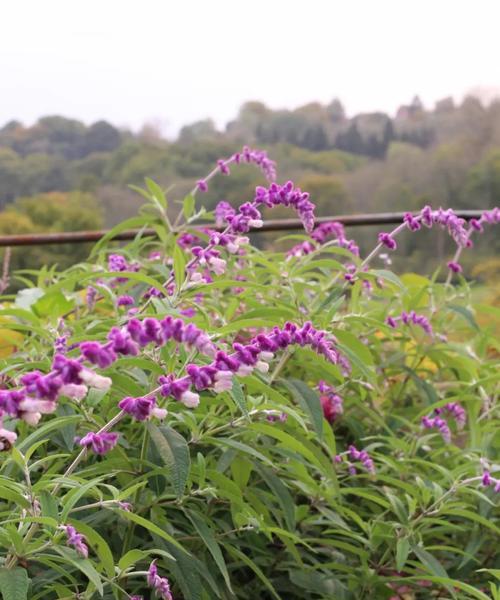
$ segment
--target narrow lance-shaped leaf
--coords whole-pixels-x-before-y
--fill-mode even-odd
[[[190,468],[190,458],[189,449],[183,436],[171,428],[166,426],[158,427],[152,423],[148,423],[148,428],[151,438],[157,449],[163,461],[168,468],[173,487],[177,497],[181,497],[184,492]]]

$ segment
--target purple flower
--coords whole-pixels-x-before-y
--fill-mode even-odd
[[[318,384],[318,389],[322,394],[320,397],[320,401],[324,417],[329,423],[333,423],[339,415],[343,413],[343,399],[336,393],[334,388],[330,386],[324,381],[320,380]]]
[[[117,306],[130,306],[136,303],[133,297],[129,295],[122,295],[117,298]]]
[[[78,532],[73,526],[69,525],[63,525],[59,527],[66,533],[67,539],[67,543],[69,546],[73,546],[78,553],[85,558],[89,557],[88,556],[88,548],[86,544],[86,540],[84,536]]]
[[[88,286],[86,292],[86,301],[88,309],[91,310],[93,309],[97,295],[97,291],[94,287]]]
[[[483,486],[486,487],[494,487],[494,491],[499,494],[500,490],[500,479],[497,479],[493,478],[488,470],[484,470],[481,481]]]
[[[309,201],[309,193],[300,191],[300,188],[295,188],[292,182],[288,181],[283,187],[273,182],[268,188],[257,186],[253,205],[258,206],[262,204],[269,207],[272,207],[281,205],[294,208],[297,212],[304,226],[306,232],[311,233],[314,227],[314,213],[315,205]]]
[[[93,452],[99,455],[103,455],[113,449],[117,442],[119,435],[118,433],[110,432],[94,433],[89,431],[84,437],[79,440],[79,445],[92,448]]]
[[[136,356],[139,352],[139,346],[132,338],[127,329],[120,329],[114,326],[108,334],[108,339],[112,346],[113,353]]]
[[[279,412],[271,410],[267,411],[263,411],[266,415],[266,419],[267,421],[272,423],[277,422],[284,422],[287,420],[288,416],[285,412]]]
[[[84,358],[90,362],[97,365],[101,368],[105,368],[111,365],[116,359],[116,355],[111,346],[111,344],[104,346],[98,342],[94,341],[88,341],[80,343],[80,350]]]
[[[392,238],[390,234],[385,232],[381,232],[378,236],[378,241],[389,249],[394,251],[397,247],[397,242]]]
[[[156,398],[153,396],[146,396],[137,398],[131,397],[124,397],[118,404],[119,408],[139,421],[147,420],[153,416],[161,419],[165,418],[167,411],[156,407]]]
[[[482,484],[484,487],[488,487],[489,486],[493,483],[493,479],[492,479],[490,474],[489,471],[485,470],[483,473],[482,480]]]
[[[449,261],[447,264],[448,268],[454,273],[460,273],[462,272],[462,268],[460,264],[456,262],[452,261]]]
[[[406,325],[412,324],[418,326],[424,330],[428,335],[433,336],[433,330],[431,325],[428,319],[423,315],[418,314],[413,310],[408,313],[404,310],[399,317],[387,317],[385,322],[392,328],[397,328],[399,320]]]
[[[397,320],[394,318],[389,316],[389,317],[386,318],[386,322],[389,326],[393,328],[397,328]]]
[[[208,190],[208,186],[205,180],[201,179],[203,180],[198,180],[196,184],[196,188],[201,192],[207,192]]]
[[[224,175],[228,175],[230,174],[230,170],[226,163],[229,161],[225,161],[221,159],[220,158],[217,162],[217,165],[219,168],[220,173]]]
[[[431,429],[436,428],[439,432],[446,443],[451,443],[451,433],[450,429],[446,420],[439,417],[434,417],[424,416],[422,419],[422,426],[426,429]]]
[[[235,209],[226,201],[220,201],[216,206],[214,211],[215,219],[215,224],[217,227],[221,227],[228,222],[228,217],[234,217],[236,213]]]
[[[452,402],[447,404],[441,408],[436,408],[434,411],[436,415],[441,415],[446,412],[454,419],[459,430],[463,429],[466,423],[466,412],[457,402]]]
[[[182,232],[177,239],[177,243],[181,248],[185,249],[190,248],[194,244],[199,244],[201,240],[196,235],[186,232]]]
[[[21,382],[25,387],[27,393],[34,396],[39,399],[49,400],[49,401],[54,402],[57,398],[60,389],[65,382],[63,380],[56,372],[45,375],[36,370],[25,374],[21,378]]]
[[[414,217],[411,213],[407,212],[408,213],[405,213],[403,221],[405,222],[408,228],[412,231],[416,231],[420,229],[421,225],[418,219]]]
[[[157,596],[163,600],[174,600],[170,590],[170,585],[168,579],[164,577],[160,577],[158,574],[158,570],[156,566],[156,561],[153,561],[150,566],[148,571],[147,580],[148,585],[154,590],[156,596]]]
[[[372,474],[376,473],[375,466],[373,461],[369,455],[365,450],[359,451],[354,445],[350,445],[348,451],[350,459],[360,461],[366,470],[368,472]]]

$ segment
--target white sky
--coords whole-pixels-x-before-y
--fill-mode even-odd
[[[327,102],[338,95],[350,114],[380,109],[391,112],[418,93],[426,105],[451,94],[458,98],[474,87],[500,90],[500,0],[87,0],[0,0],[0,126],[14,118],[29,124],[46,114],[60,114],[90,122],[104,117],[116,124],[138,128],[147,120],[161,123],[166,134],[174,134],[183,124],[211,116],[220,125],[233,118],[244,100],[260,99],[273,108],[292,107],[315,100]]]

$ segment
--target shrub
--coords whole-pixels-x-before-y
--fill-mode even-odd
[[[276,168],[263,152],[246,150],[225,160],[184,199],[181,214],[172,224],[164,192],[151,179],[140,193],[148,200],[143,213],[119,226],[95,247],[90,260],[62,272],[46,271],[0,310],[1,334],[17,340],[9,356],[2,358],[0,499],[2,560],[0,590],[5,600],[81,598],[247,599],[464,598],[500,598],[498,553],[498,390],[498,344],[487,327],[479,328],[475,315],[498,319],[498,308],[472,305],[470,286],[460,274],[459,256],[485,225],[498,223],[500,214],[495,208],[468,225],[450,210],[425,208],[389,233],[380,233],[378,246],[364,260],[338,222],[314,227],[314,206],[307,195],[290,183],[257,188],[254,201],[237,208],[220,202],[213,215],[196,209],[196,200],[217,173],[226,174],[240,162],[255,163],[272,182]],[[445,284],[412,272],[399,277],[386,268],[377,268],[380,253],[396,250],[398,235],[409,228],[416,236],[421,226],[446,228],[458,246]],[[261,206],[296,209],[306,230],[287,254],[253,249],[244,234],[262,224]],[[157,230],[158,240],[141,235],[117,253],[108,243],[121,228],[147,226]],[[194,228],[195,221],[214,217],[217,228]]]

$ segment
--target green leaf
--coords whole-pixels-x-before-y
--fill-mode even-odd
[[[190,455],[187,443],[183,436],[170,427],[164,426],[158,427],[152,423],[148,423],[147,427],[151,437],[163,461],[168,468],[170,476],[176,494],[179,499],[183,495],[187,480],[190,468]]]
[[[166,210],[168,206],[167,200],[164,192],[160,186],[153,180],[146,176],[145,181],[146,185],[153,199],[160,205],[162,209]]]
[[[431,574],[440,577],[448,578],[448,575],[446,571],[439,561],[431,554],[426,550],[420,546],[414,545],[411,548],[414,553]]]
[[[148,225],[151,220],[151,215],[147,216],[138,216],[127,219],[116,225],[97,242],[92,250],[90,257],[94,257],[107,243],[110,240],[120,233],[132,228],[142,227]],[[129,186],[133,189],[138,190],[132,186]]]
[[[242,412],[247,418],[249,416],[248,412],[248,408],[245,396],[243,389],[241,385],[236,378],[233,378],[232,388],[230,392],[231,396]]]
[[[452,304],[448,304],[446,307],[464,317],[471,326],[471,327],[477,331],[481,330],[480,329],[476,321],[472,312],[466,308],[461,306]]]
[[[228,544],[223,544],[228,553],[239,559],[251,569],[262,582],[276,600],[281,600],[281,598],[276,591],[272,584],[255,562],[238,549]]]
[[[188,219],[193,215],[195,206],[195,197],[191,194],[189,194],[184,198],[183,203],[183,214],[186,220],[190,220]]]
[[[69,519],[68,523],[74,526],[78,532],[83,534],[87,539],[97,555],[105,570],[108,577],[112,578],[115,575],[114,562],[113,556],[108,544],[100,534],[98,533],[91,527],[85,523],[71,519]]]
[[[294,531],[296,526],[295,515],[295,507],[293,498],[287,488],[283,483],[271,470],[266,468],[261,465],[255,465],[256,470],[258,471],[268,486],[274,494],[282,508],[288,530]]]
[[[116,510],[123,518],[136,524],[142,527],[159,536],[172,544],[182,551],[187,552],[175,539],[175,538],[168,534],[155,524],[144,518],[131,512],[119,509]]]
[[[408,538],[404,537],[397,540],[396,549],[396,571],[402,571],[406,563],[410,548],[410,544]]]
[[[176,285],[178,290],[180,289],[184,281],[185,277],[185,270],[186,262],[184,254],[180,246],[175,242],[173,252],[173,265]]]
[[[185,511],[186,515],[193,524],[198,533],[203,540],[219,569],[229,590],[232,592],[231,584],[229,575],[225,561],[219,546],[211,529],[199,515],[190,511]]]
[[[406,287],[397,275],[390,271],[383,269],[377,270],[372,270],[368,273],[375,275],[378,278],[380,278],[395,285],[402,291],[406,291]]]
[[[52,419],[40,426],[32,433],[23,440],[17,444],[17,448],[21,451],[30,448],[30,446],[38,440],[42,438],[48,433],[54,430],[57,430],[70,423],[76,423],[84,418],[82,415],[72,415],[69,416]]]
[[[118,562],[118,566],[120,570],[125,570],[132,565],[146,557],[147,553],[141,550],[137,549],[133,549],[124,554]]]
[[[54,291],[49,291],[38,299],[31,307],[35,314],[40,317],[50,317],[52,318],[59,317],[68,312],[74,307],[75,302],[72,300],[68,300],[61,291],[56,290]]]
[[[42,516],[52,518],[58,521],[59,516],[58,513],[58,508],[57,501],[53,495],[46,490],[43,490],[39,495],[42,513]]]
[[[100,576],[89,559],[79,557],[75,551],[71,549],[59,546],[55,547],[55,549],[63,558],[74,566],[84,574],[95,587],[102,598],[103,595],[103,584]]]
[[[30,581],[28,577],[27,572],[24,568],[16,567],[11,569],[3,568],[0,569],[0,590],[3,600],[26,600]]]
[[[304,412],[308,415],[313,426],[313,427],[321,441],[323,438],[323,412],[318,394],[302,381],[295,379],[291,379],[283,381],[291,391],[294,397],[301,407]]]
[[[19,493],[11,489],[7,488],[0,484],[0,498],[7,500],[24,508],[30,508],[31,505],[27,499]]]

